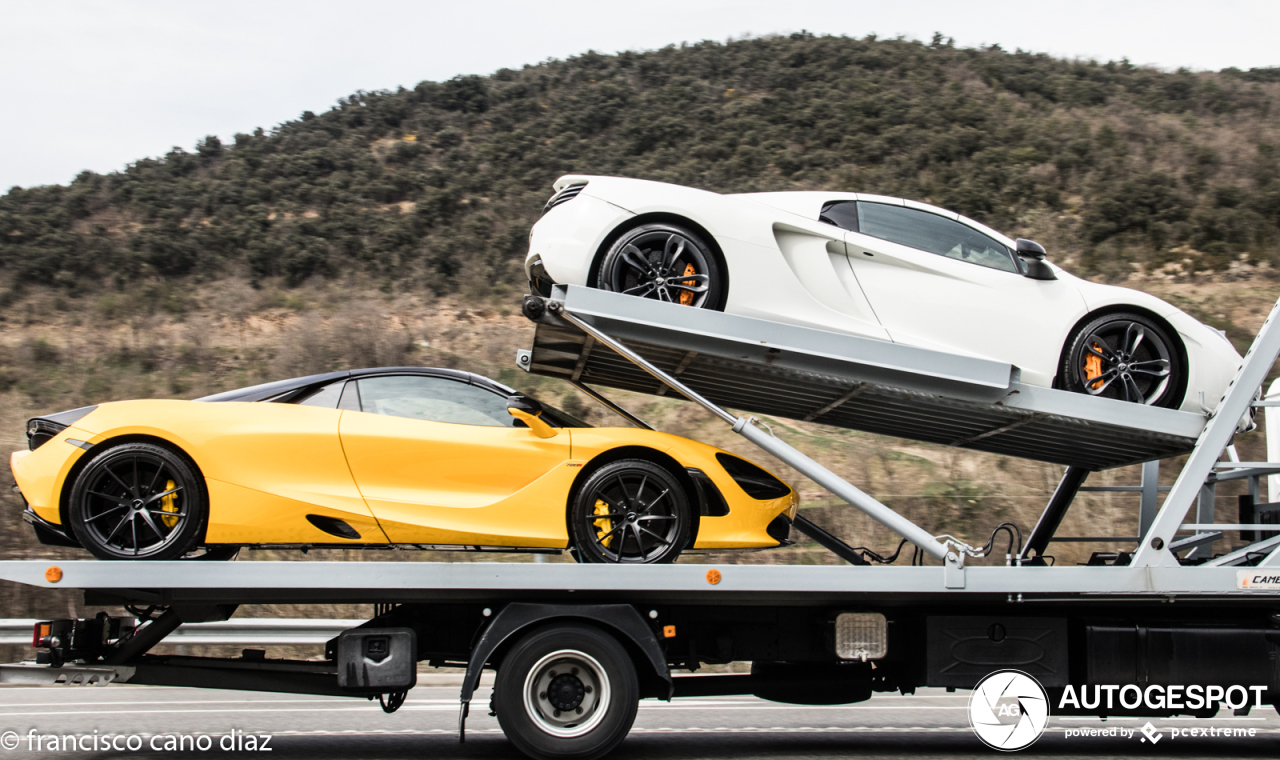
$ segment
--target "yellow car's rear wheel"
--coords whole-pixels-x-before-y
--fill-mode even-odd
[[[71,529],[84,548],[100,559],[177,559],[193,549],[207,519],[207,503],[198,475],[190,462],[173,450],[149,443],[126,443],[110,447],[95,455],[79,474],[72,487],[68,515]]]
[[[570,523],[575,553],[580,562],[595,562],[641,564],[674,562],[689,540],[691,517],[688,497],[680,483],[668,470],[650,461],[639,459],[627,459],[606,464],[591,474],[577,493],[570,510]]]

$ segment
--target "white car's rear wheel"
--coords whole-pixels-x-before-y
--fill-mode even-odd
[[[1180,406],[1185,390],[1185,379],[1174,341],[1165,329],[1146,316],[1130,313],[1115,313],[1096,318],[1075,333],[1069,342],[1060,376],[1067,390],[1148,405],[1176,408]]]
[[[652,223],[639,226],[624,233],[611,247],[602,260],[596,278],[600,289],[701,308],[722,309],[725,291],[722,268],[710,247],[699,235],[684,227],[667,223]]]

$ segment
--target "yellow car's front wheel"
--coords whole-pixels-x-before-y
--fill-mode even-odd
[[[639,459],[625,459],[604,465],[590,475],[578,492],[570,508],[570,523],[576,557],[581,562],[593,562],[641,564],[674,562],[689,540],[691,521],[689,499],[679,481],[666,469],[650,461]]]

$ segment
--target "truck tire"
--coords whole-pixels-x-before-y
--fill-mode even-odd
[[[612,751],[628,734],[638,712],[638,679],[633,662],[618,641],[601,630],[585,624],[557,624],[539,628],[520,639],[501,661],[495,682],[493,702],[499,724],[507,737],[522,753],[536,760],[594,760]]]

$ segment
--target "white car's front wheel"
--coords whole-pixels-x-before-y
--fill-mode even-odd
[[[1096,318],[1078,330],[1068,342],[1060,375],[1067,390],[1154,406],[1178,408],[1185,393],[1184,375],[1174,340],[1163,327],[1144,315],[1129,313],[1113,313]]]
[[[725,291],[724,276],[721,266],[709,245],[701,236],[682,226],[662,222],[641,225],[624,233],[616,240],[602,260],[596,278],[598,287],[610,291],[700,308],[723,309]]]

